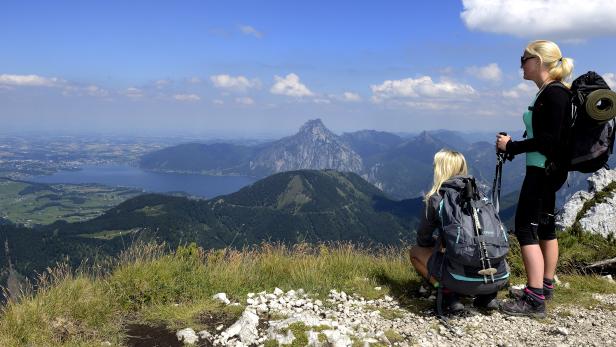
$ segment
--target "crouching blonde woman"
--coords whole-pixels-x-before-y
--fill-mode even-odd
[[[428,269],[428,264],[433,253],[435,245],[435,241],[434,232],[438,230],[441,226],[438,216],[438,209],[441,198],[439,194],[439,190],[444,182],[456,176],[468,176],[468,170],[465,158],[460,152],[443,149],[435,154],[433,165],[434,169],[433,184],[431,188],[424,198],[425,208],[417,233],[416,245],[411,248],[410,252],[412,265],[420,274],[425,279],[435,286],[439,285],[436,279],[430,277]],[[459,300],[458,296],[455,292],[455,288],[442,288],[443,294],[443,307],[445,311],[452,312],[463,310],[464,306]],[[475,299],[474,305],[478,307],[485,308],[494,309],[498,308],[498,304],[495,299],[495,295],[479,296]]]

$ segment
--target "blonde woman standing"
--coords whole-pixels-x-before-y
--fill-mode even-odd
[[[522,256],[527,276],[527,286],[522,290],[509,291],[514,300],[506,302],[502,305],[503,312],[511,315],[540,317],[545,317],[545,300],[549,300],[553,294],[555,273],[558,257],[558,243],[556,239],[554,220],[555,194],[566,179],[566,170],[558,170],[559,155],[563,153],[563,142],[568,126],[568,118],[571,114],[570,93],[562,82],[572,74],[573,62],[570,58],[564,58],[559,48],[554,42],[541,40],[531,42],[525,49],[520,61],[524,74],[523,78],[534,82],[539,91],[523,117],[526,130],[526,139],[521,141],[512,141],[510,136],[497,135],[496,147],[498,151],[513,155],[526,153],[526,173],[520,194],[515,219],[515,233],[521,247]]]
[[[425,212],[418,228],[417,235],[416,246],[411,247],[410,254],[412,264],[422,277],[434,285],[438,285],[435,279],[430,277],[428,267],[428,263],[432,261],[435,244],[434,232],[442,226],[438,216],[438,208],[441,201],[439,190],[444,182],[456,176],[468,176],[468,170],[465,158],[461,153],[451,150],[443,149],[435,154],[433,163],[434,171],[433,185],[424,198],[425,206]],[[445,309],[450,312],[456,312],[465,308],[460,302],[454,288],[443,288],[443,305]],[[494,294],[486,296],[478,296],[474,303],[478,307],[493,309],[498,307]]]

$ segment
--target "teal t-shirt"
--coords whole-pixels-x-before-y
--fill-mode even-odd
[[[545,168],[545,162],[547,158],[539,152],[535,151],[536,152],[526,152],[526,166],[534,166],[542,168]],[[526,129],[527,135],[527,139],[533,139],[533,131],[532,122],[533,112],[530,107],[534,107],[534,105],[537,97],[536,96],[531,105],[523,115],[523,119]]]

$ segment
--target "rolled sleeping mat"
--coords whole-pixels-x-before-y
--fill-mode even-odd
[[[616,117],[616,92],[606,89],[599,89],[590,93],[587,98],[585,104],[585,108],[588,115],[593,119],[600,122],[608,121]]]

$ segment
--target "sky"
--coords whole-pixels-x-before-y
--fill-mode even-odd
[[[189,0],[167,1],[54,1],[2,0],[0,8],[0,132],[100,133],[240,137],[279,136],[294,133],[306,120],[320,118],[328,128],[338,133],[367,129],[397,132],[415,132],[438,129],[466,131],[510,131],[523,129],[521,115],[537,90],[536,85],[521,78],[519,58],[528,42],[541,38],[557,42],[566,58],[574,58],[574,77],[592,69],[600,74],[616,89],[616,0],[565,0],[319,1],[193,1]]]

